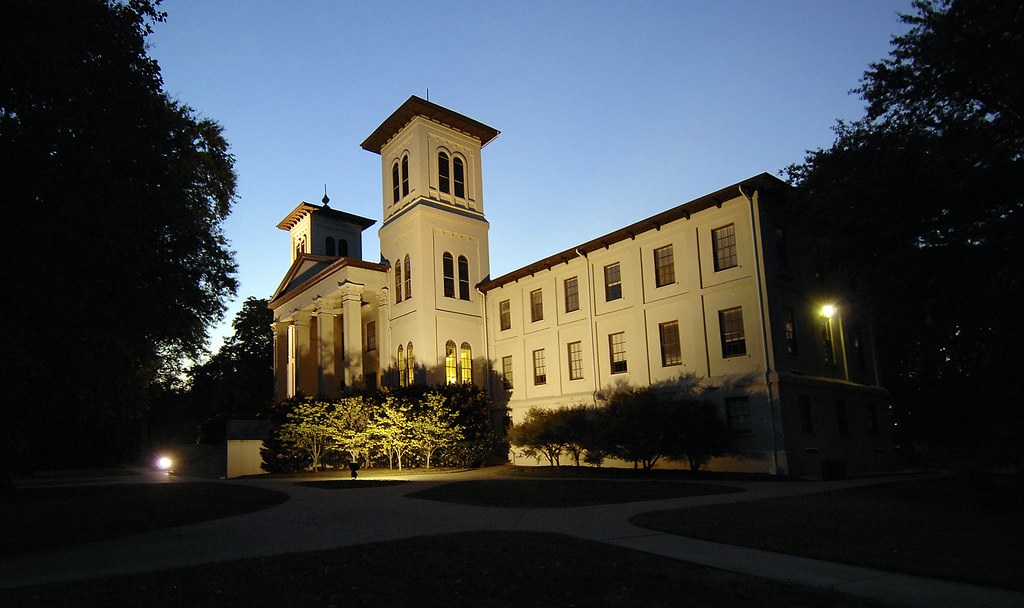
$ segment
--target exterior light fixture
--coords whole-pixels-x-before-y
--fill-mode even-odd
[[[821,315],[826,318],[831,318],[835,314],[836,310],[835,305],[828,304],[821,307]]]
[[[157,468],[161,470],[166,471],[170,470],[173,464],[172,460],[168,456],[164,456],[157,459]]]

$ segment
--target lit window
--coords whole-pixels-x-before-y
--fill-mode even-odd
[[[415,383],[415,360],[413,352],[413,345],[410,341],[407,345],[406,358],[408,384],[411,385]]]
[[[583,378],[582,346],[580,341],[572,342],[567,345],[569,368],[569,380],[578,380]]]
[[[576,311],[580,308],[579,300],[578,281],[577,277],[572,277],[564,281],[565,308],[565,312],[568,313]]]
[[[454,259],[451,253],[445,252],[443,255],[443,293],[444,297],[455,298],[455,282]]]
[[[470,345],[464,342],[460,347],[460,381],[464,383],[472,383],[472,353]]]
[[[509,390],[513,388],[513,380],[512,355],[502,356],[502,377],[505,389]]]
[[[499,302],[500,331],[505,331],[511,329],[511,323],[510,300],[503,300]]]
[[[621,274],[619,262],[604,267],[606,301],[612,301],[622,298]]]
[[[734,224],[731,224],[717,229],[712,229],[712,238],[714,253],[714,267],[715,271],[719,271],[735,267],[738,263],[735,230]]]
[[[674,262],[673,246],[669,245],[654,250],[656,287],[660,287],[675,283]]]
[[[438,153],[438,187],[440,192],[448,194],[451,192],[450,179],[450,167],[449,156],[443,151]]]
[[[793,309],[787,307],[783,309],[784,335],[786,345],[787,353],[791,355],[798,355],[798,349],[795,326],[795,317]]]
[[[609,335],[609,349],[611,361],[611,374],[627,372],[626,348],[624,331]]]
[[[458,157],[453,157],[453,176],[454,196],[461,198],[465,198],[465,173],[463,160]]]
[[[407,372],[405,362],[404,349],[402,345],[399,345],[397,351],[397,365],[399,376],[399,386],[407,386]]]
[[[404,259],[405,277],[404,275],[405,297],[407,299],[411,298],[412,293],[411,286],[411,267],[410,258],[407,254]]]
[[[741,397],[728,397],[725,401],[728,423],[729,428],[734,432],[739,433],[753,433],[753,428],[749,400],[745,395]]]
[[[745,355],[746,353],[745,336],[743,322],[742,307],[738,307],[730,309],[718,311],[722,351],[723,358]]]
[[[458,261],[459,298],[466,301],[470,300],[469,262],[465,256],[459,256]]]
[[[543,319],[543,294],[541,289],[532,291],[530,294],[531,308],[531,321],[536,322]]]
[[[541,385],[546,384],[546,373],[544,349],[533,350],[534,385]]]
[[[672,321],[659,324],[659,329],[662,363],[663,367],[681,365],[681,351],[678,321]]]
[[[455,384],[458,380],[458,372],[457,368],[458,362],[456,352],[456,344],[452,341],[447,341],[445,348],[445,378],[447,384]]]

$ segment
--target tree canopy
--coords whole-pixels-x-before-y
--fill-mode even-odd
[[[1021,383],[1015,362],[1024,327],[1017,317],[1024,297],[1024,253],[1019,235],[1024,234],[1024,32],[1024,5],[1015,0],[918,2],[903,19],[910,31],[893,39],[890,56],[870,66],[856,91],[867,104],[862,120],[838,123],[832,148],[809,151],[803,163],[788,167],[788,175],[798,188],[808,231],[817,236],[821,265],[831,277],[859,286],[849,297],[873,308],[884,382],[892,393],[901,427],[934,444],[978,451],[995,450],[999,456],[1019,459]]]
[[[205,346],[208,327],[223,315],[226,300],[236,292],[235,261],[220,225],[232,208],[236,185],[233,162],[221,126],[163,92],[159,65],[146,54],[146,37],[164,17],[152,0],[25,0],[7,6],[0,24],[0,191],[4,192],[7,257],[2,282],[19,295],[20,321],[10,324],[8,342],[18,345],[5,360],[8,411],[1,426],[13,429],[5,442],[10,450],[12,435],[32,443],[17,447],[41,465],[120,458],[126,420],[138,417],[146,408],[146,389],[154,378],[177,371],[180,360],[197,356]]]

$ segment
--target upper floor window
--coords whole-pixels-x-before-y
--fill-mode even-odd
[[[505,390],[510,390],[514,388],[513,381],[513,368],[512,355],[502,356],[502,378]]]
[[[445,252],[442,257],[443,285],[443,293],[444,297],[455,298],[455,279],[454,258],[451,253]]]
[[[621,373],[628,371],[626,355],[626,349],[625,336],[624,332],[609,334],[609,348],[611,364],[610,370],[612,374]]]
[[[341,257],[348,257],[349,253],[349,249],[347,240],[343,239],[339,239],[338,244],[337,255]]]
[[[461,198],[465,198],[465,171],[464,162],[460,157],[455,157],[453,160],[453,182],[454,196]]]
[[[400,162],[396,160],[392,167],[393,202],[396,203],[409,194],[409,160],[408,155],[403,155]]]
[[[503,300],[499,302],[499,308],[500,330],[505,331],[511,329],[511,323],[510,300]]]
[[[376,323],[373,321],[369,321],[366,326],[366,351],[373,351],[377,349],[376,328]]]
[[[543,320],[543,293],[541,289],[537,289],[530,293],[531,313],[531,321],[535,322]]]
[[[403,299],[403,293],[402,289],[403,285],[402,270],[402,265],[400,260],[395,265],[395,299],[396,303],[400,303]]]
[[[336,249],[335,240],[332,236],[327,236],[325,239],[325,255],[330,256],[335,256]]]
[[[438,164],[438,187],[440,192],[445,193],[451,193],[450,159],[447,153],[440,151],[438,154],[437,166]]]
[[[787,272],[790,270],[790,265],[787,241],[785,230],[782,225],[776,225],[774,231],[776,251],[780,264],[780,269]]]
[[[578,277],[572,277],[564,280],[565,312],[568,313],[579,310],[580,306],[579,300]]]
[[[682,363],[681,356],[681,351],[678,321],[672,321],[659,324],[659,333],[661,348],[662,365],[665,367],[679,365]]]
[[[795,316],[792,308],[786,307],[783,311],[784,335],[787,353],[794,356],[798,355],[798,346],[795,325]]]
[[[660,287],[675,283],[673,247],[669,245],[654,250],[655,272],[656,286]]]
[[[440,192],[447,194],[454,194],[455,197],[461,198],[465,198],[465,163],[459,156],[451,157],[443,150],[438,153],[438,188]]]
[[[471,347],[468,343],[463,342],[460,347],[460,381],[464,383],[472,383],[472,354]]]
[[[411,286],[411,267],[410,258],[408,254],[404,258],[404,265],[405,273],[404,277],[405,297],[407,299],[411,298],[412,293]]]
[[[468,259],[464,256],[459,256],[457,261],[458,265],[459,297],[462,300],[470,301],[470,291],[469,287],[470,283],[469,276],[469,264]]]
[[[408,155],[404,155],[401,162],[402,182],[402,197],[409,195],[409,159]]]
[[[727,358],[746,354],[745,336],[743,322],[742,307],[718,311],[722,352],[722,357]]]
[[[534,385],[542,385],[546,384],[546,375],[545,354],[544,349],[533,350],[533,359],[534,381]]]
[[[621,274],[619,262],[604,267],[606,302],[622,298]]]
[[[714,267],[715,271],[720,271],[738,266],[736,240],[734,224],[729,224],[720,228],[712,230],[712,240],[714,252]]]

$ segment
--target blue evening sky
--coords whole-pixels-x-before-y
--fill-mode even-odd
[[[212,342],[216,349],[245,297],[270,297],[289,266],[288,235],[275,227],[300,201],[320,203],[326,185],[332,206],[379,222],[364,233],[363,258],[379,261],[377,233],[382,213],[380,158],[358,145],[411,94],[425,97],[502,131],[483,151],[484,209],[489,222],[492,278],[761,172],[775,173],[803,159],[805,150],[831,145],[835,120],[861,118],[864,103],[851,93],[870,63],[889,55],[891,35],[905,31],[897,14],[911,11],[911,0],[523,1],[376,2],[232,0],[164,0],[167,18],[150,37],[150,55],[160,63],[167,92],[224,126],[239,176],[238,199],[225,228],[239,265],[240,291]]]

